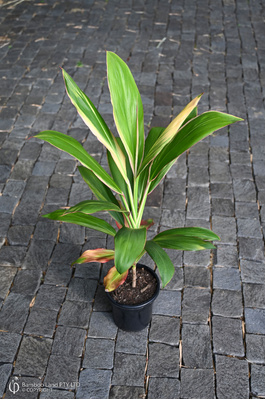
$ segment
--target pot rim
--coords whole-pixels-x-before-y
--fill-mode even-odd
[[[155,278],[157,282],[157,284],[155,292],[151,298],[141,303],[137,304],[130,305],[126,304],[121,304],[114,300],[108,291],[106,294],[111,303],[115,305],[116,307],[129,310],[133,310],[140,309],[151,303],[156,299],[159,294],[160,288],[160,281],[158,276],[153,269],[143,264],[137,262],[136,267],[139,268],[144,268],[150,272]]]

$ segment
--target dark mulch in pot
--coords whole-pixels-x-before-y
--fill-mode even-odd
[[[129,270],[128,276],[125,282],[114,291],[109,293],[115,301],[121,304],[130,305],[134,305],[139,304],[148,300],[152,297],[156,290],[157,283],[156,280],[151,273],[143,268],[137,268],[137,279],[136,288],[132,288],[132,269]]]

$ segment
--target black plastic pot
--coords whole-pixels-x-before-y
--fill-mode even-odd
[[[142,330],[147,327],[151,320],[152,314],[152,308],[153,304],[159,293],[160,287],[160,282],[158,277],[156,273],[150,268],[142,264],[137,264],[137,268],[144,268],[150,272],[155,278],[157,282],[157,287],[155,292],[152,297],[148,300],[142,303],[135,305],[126,305],[120,304],[114,300],[108,292],[106,293],[109,300],[112,306],[113,317],[116,325],[121,329],[127,331],[138,331]]]

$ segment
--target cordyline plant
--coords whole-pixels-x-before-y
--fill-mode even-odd
[[[133,272],[133,288],[136,284],[136,264],[146,251],[156,264],[160,275],[163,287],[171,280],[175,269],[164,248],[186,251],[204,250],[215,248],[210,241],[219,240],[218,236],[208,229],[195,227],[185,227],[166,230],[158,234],[151,240],[147,240],[147,228],[153,224],[152,220],[142,221],[145,204],[148,196],[161,181],[180,155],[201,140],[215,131],[242,119],[220,112],[210,110],[198,116],[197,107],[201,94],[192,100],[166,128],[160,127],[151,128],[145,141],[144,128],[143,107],[140,95],[133,77],[127,65],[115,53],[107,52],[107,74],[114,118],[119,137],[114,136],[91,101],[80,89],[66,71],[62,70],[68,96],[89,129],[106,148],[109,167],[111,172],[111,177],[98,162],[86,152],[80,143],[72,137],[56,131],[44,131],[36,135],[37,138],[44,140],[74,157],[83,165],[78,167],[80,173],[98,200],[83,201],[72,207],[55,211],[44,216],[47,218],[80,225],[114,236],[114,250],[102,249],[87,250],[73,263],[104,262],[114,259],[114,265],[104,279],[105,291],[112,291],[124,282],[131,267]],[[107,211],[116,222],[117,231],[106,221],[90,214]]]

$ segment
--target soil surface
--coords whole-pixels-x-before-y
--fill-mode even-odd
[[[114,300],[121,304],[130,305],[136,305],[148,300],[152,297],[156,290],[157,282],[153,275],[149,272],[143,268],[137,268],[137,279],[136,288],[132,288],[132,269],[129,270],[128,276],[125,282],[114,291],[109,293]]]

